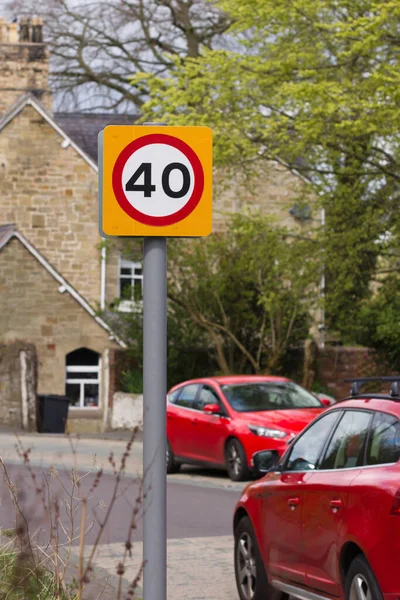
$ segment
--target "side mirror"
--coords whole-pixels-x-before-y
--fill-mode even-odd
[[[330,407],[331,405],[331,403],[328,398],[319,398],[320,402],[326,407]]]
[[[221,413],[221,409],[219,405],[217,404],[208,404],[203,407],[203,411],[207,414],[211,414],[209,415],[215,414],[217,415]]]
[[[269,472],[275,471],[279,470],[279,455],[277,451],[273,450],[269,451],[259,451],[253,455],[253,463],[254,471],[257,476],[261,476]]]

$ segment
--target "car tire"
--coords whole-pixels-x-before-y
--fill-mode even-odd
[[[243,517],[240,521],[235,531],[234,558],[235,579],[240,600],[271,600],[276,596],[269,584],[264,565],[251,522],[248,517]]]
[[[175,458],[173,454],[171,446],[168,440],[167,441],[167,452],[166,456],[167,470],[167,474],[177,473],[179,471],[180,467],[180,463],[176,462]]]
[[[374,574],[366,559],[363,555],[358,555],[352,562],[346,577],[345,586],[345,600],[358,600],[364,596],[365,599],[369,597],[375,600],[382,600],[383,598],[382,594]]]
[[[243,447],[239,440],[232,438],[227,443],[225,451],[225,462],[229,477],[233,481],[243,481],[251,479],[251,473],[249,468],[248,468],[246,455]]]

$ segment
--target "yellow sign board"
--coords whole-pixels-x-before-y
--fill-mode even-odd
[[[183,127],[147,125],[143,126],[108,126],[99,135],[99,228],[104,237],[130,236],[200,237],[209,235],[212,230],[212,131],[207,127]]]

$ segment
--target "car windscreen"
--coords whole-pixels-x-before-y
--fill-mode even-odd
[[[238,383],[221,385],[221,389],[230,405],[235,411],[244,412],[308,408],[320,408],[323,406],[319,400],[300,386],[292,382],[253,382],[251,383]]]

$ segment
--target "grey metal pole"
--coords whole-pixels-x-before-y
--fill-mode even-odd
[[[146,237],[144,241],[144,267],[143,280],[144,303],[143,364],[144,378],[143,469],[144,475],[143,490],[147,496],[144,501],[144,541],[143,548],[144,570],[144,600],[166,600],[166,419],[167,325],[167,266],[166,262],[167,250],[167,241],[165,237]]]

